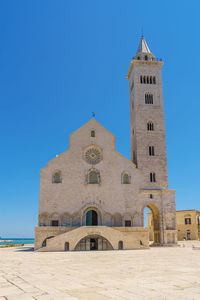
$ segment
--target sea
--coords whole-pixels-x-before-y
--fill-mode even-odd
[[[1,236],[0,241],[0,245],[14,244],[18,245],[19,244],[34,244],[34,239],[30,238],[2,238]],[[1,242],[2,241],[4,242]]]

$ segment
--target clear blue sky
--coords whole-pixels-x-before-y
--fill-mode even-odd
[[[200,163],[199,156],[200,142],[199,125],[200,95],[199,91],[200,79],[199,75],[200,65],[200,41],[199,37],[200,21],[199,13],[200,1],[125,1],[107,0],[61,1],[12,0],[0,2],[0,99],[1,103],[0,114],[1,145],[0,200],[0,237],[33,237],[33,230],[37,222],[39,195],[40,170],[50,160],[67,149],[69,144],[69,134],[76,130],[90,119],[92,110],[96,113],[96,120],[117,136],[117,150],[130,159],[129,98],[128,82],[126,76],[131,59],[138,47],[142,28],[147,42],[152,52],[165,61],[163,69],[163,80],[169,179],[169,188],[177,190],[176,197],[177,209],[200,209],[199,196],[199,175]]]

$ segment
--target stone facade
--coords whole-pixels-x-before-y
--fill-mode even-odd
[[[192,209],[194,210],[184,210],[176,211],[176,217],[178,236],[178,241],[187,240],[200,240],[200,211],[196,210]],[[149,238],[152,242],[153,238],[152,217],[152,214],[148,212],[147,216],[149,233]]]
[[[177,226],[178,236],[178,240],[200,240],[200,211],[196,210],[181,210],[176,212]]]
[[[92,119],[79,129],[70,135],[70,146],[68,150],[49,162],[46,167],[41,170],[40,179],[40,192],[38,225],[35,229],[35,249],[42,251],[52,251],[77,250],[131,249],[148,247],[148,230],[144,226],[144,208],[149,207],[153,214],[154,244],[161,244],[176,243],[175,196],[175,191],[168,190],[166,150],[162,91],[161,70],[162,63],[154,61],[153,56],[149,51],[143,59],[144,52],[138,52],[140,60],[136,56],[132,61],[129,69],[128,76],[130,89],[131,133],[132,161],[130,161],[116,151],[116,140],[114,136],[94,119]],[[153,104],[145,104],[144,99],[145,93],[153,93]],[[140,83],[143,75],[149,76],[149,80],[155,84]],[[153,124],[153,131],[147,131],[147,124],[150,120]],[[142,37],[139,49],[143,51],[147,51],[141,44],[145,42]],[[149,156],[149,146],[153,146],[152,152]]]

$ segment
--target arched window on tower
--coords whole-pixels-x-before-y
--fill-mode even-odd
[[[153,94],[146,93],[145,96],[145,104],[153,104]]]
[[[153,84],[156,84],[156,78],[157,77],[153,76]]]
[[[151,172],[150,175],[150,182],[156,182],[156,174],[153,172]]]
[[[55,183],[62,183],[61,171],[55,171],[53,175],[52,182]]]
[[[145,60],[148,60],[148,56],[146,54],[145,56]]]
[[[140,76],[140,83],[143,83],[143,76]]]
[[[150,121],[147,123],[147,130],[150,131],[154,131],[154,123]]]

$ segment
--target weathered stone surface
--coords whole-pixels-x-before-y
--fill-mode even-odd
[[[167,157],[166,150],[164,116],[161,70],[163,63],[154,60],[153,54],[149,53],[137,53],[136,57],[131,62],[128,75],[130,90],[130,117],[132,162],[116,151],[116,143],[115,136],[93,119],[70,135],[70,146],[68,150],[49,162],[46,167],[41,170],[40,185],[39,214],[38,226],[35,231],[35,249],[41,248],[45,239],[51,237],[48,244],[58,250],[54,241],[62,240],[62,249],[67,237],[71,251],[74,241],[73,234],[77,233],[77,227],[86,226],[86,216],[88,211],[92,210],[97,213],[98,223],[92,225],[104,226],[116,228],[121,227],[144,228],[144,208],[148,207],[153,215],[154,244],[176,244],[177,240],[175,206],[175,190],[168,190]],[[139,238],[136,233],[136,229],[128,232],[119,229],[112,231],[115,244],[119,243],[119,231],[125,244],[125,236],[133,236],[127,243],[127,248],[138,248],[138,239],[143,245],[147,245],[145,234]],[[145,103],[145,93],[153,95],[153,104]],[[154,131],[148,131],[146,124],[150,121],[154,122]],[[149,156],[149,146],[154,147],[154,155]],[[95,183],[90,181],[90,171],[95,177]],[[153,183],[150,179],[150,173],[156,174]],[[148,84],[141,81],[141,76],[148,79]],[[88,229],[84,227],[86,237],[89,233]],[[143,37],[141,44],[146,43]],[[56,224],[58,228],[50,228]],[[72,229],[71,233],[64,233]],[[147,49],[142,46],[138,49]],[[124,184],[125,177],[128,183]],[[104,228],[105,234],[108,229]]]
[[[191,245],[200,246],[200,242],[196,241],[187,242],[180,242],[187,247],[181,247],[153,248],[142,250],[106,251],[80,252],[42,252],[26,251],[28,247],[0,249],[0,299],[37,299],[45,300],[54,299],[85,299],[89,300],[98,299],[111,299],[115,300],[120,299],[164,299],[168,300],[175,299],[189,299],[199,300],[200,288],[200,278],[199,274],[200,266],[200,250],[193,251]]]
[[[187,240],[200,240],[200,211],[193,209],[191,210],[184,210],[176,211],[176,215],[177,231],[178,240],[180,241]],[[152,217],[152,213],[148,213],[148,218],[149,238],[151,242],[153,239]],[[166,226],[170,227],[171,225],[171,220],[173,219],[173,215],[172,213],[171,218],[169,214],[167,221],[166,219]],[[186,219],[190,219],[190,221],[186,223]]]

